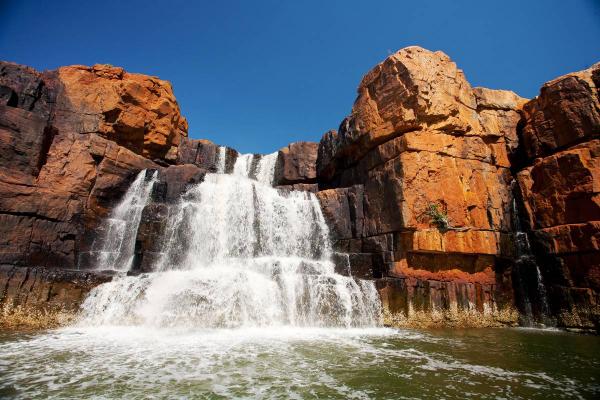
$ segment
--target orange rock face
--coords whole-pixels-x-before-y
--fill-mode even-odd
[[[327,133],[321,143],[318,167],[319,176],[329,180],[340,172],[338,167],[344,168],[362,159],[368,151],[394,138],[413,131],[428,131],[431,135],[443,133],[456,136],[476,136],[485,139],[487,143],[510,141],[513,145],[516,138],[514,128],[519,118],[516,111],[525,100],[511,92],[478,88],[474,91],[466,80],[462,71],[443,52],[433,52],[417,47],[408,47],[390,56],[365,75],[358,88],[358,96],[353,107],[351,115],[342,122],[338,133]]]
[[[122,68],[103,65],[96,65],[92,67],[74,66],[58,68],[58,78],[63,87],[57,108],[58,119],[67,112],[81,115],[80,133],[97,133],[145,157],[152,159],[165,159],[171,162],[175,161],[176,149],[183,137],[187,137],[187,121],[181,115],[170,84],[157,78],[144,75],[127,73]]]
[[[600,63],[587,70],[566,75],[544,84],[538,98],[528,101],[511,92],[470,87],[463,74],[445,54],[410,46],[391,56],[365,75],[358,89],[358,96],[351,113],[342,123],[338,131],[327,132],[321,140],[317,162],[318,194],[340,251],[350,252],[350,270],[362,276],[387,277],[381,297],[392,296],[394,286],[405,291],[406,300],[420,292],[431,303],[440,289],[447,298],[460,282],[485,286],[492,297],[511,305],[513,288],[522,304],[529,303],[540,312],[552,314],[561,326],[597,327],[600,320],[600,106]],[[407,281],[401,284],[390,283],[393,278]]]
[[[322,190],[318,194],[340,250],[358,254],[354,259],[361,261],[355,267],[364,276],[365,260],[370,261],[372,277],[387,276],[420,281],[453,281],[485,283],[491,292],[504,285],[492,285],[495,274],[504,277],[500,260],[515,256],[512,234],[513,208],[511,161],[518,149],[517,124],[520,119],[519,110],[526,101],[512,92],[471,87],[460,70],[445,54],[410,46],[392,55],[368,73],[361,82],[352,112],[342,123],[338,132],[330,131],[324,135],[319,148],[317,167],[319,185]],[[429,211],[436,204],[441,217],[449,222],[449,229],[439,229]]]
[[[178,144],[187,134],[186,123],[180,112],[169,84],[156,78],[124,72],[121,68],[97,65],[93,67],[73,66],[42,73],[20,65],[0,62],[0,264],[72,268],[76,266],[78,253],[85,248],[85,237],[111,209],[140,170],[146,168],[158,169],[176,161]]]

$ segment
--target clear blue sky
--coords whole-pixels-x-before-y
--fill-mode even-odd
[[[534,97],[543,82],[565,73],[585,68],[600,60],[600,0],[408,1],[179,1],[116,1],[0,0],[0,59],[27,64],[39,69],[53,69],[61,65],[105,63],[122,66],[128,71],[149,74],[171,81],[183,113],[188,118],[191,137],[208,139],[234,147],[243,152],[271,152],[295,140],[318,140],[327,129],[336,128],[351,108],[361,76],[390,53],[411,44],[448,53],[465,72],[472,85],[513,90],[525,97]]]

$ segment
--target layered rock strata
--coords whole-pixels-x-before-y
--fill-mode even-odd
[[[326,133],[320,143],[317,165],[319,197],[336,239],[338,252],[349,253],[349,272],[362,277],[383,278],[382,293],[390,312],[410,319],[414,311],[479,311],[485,315],[515,314],[502,311],[512,309],[510,274],[504,269],[513,255],[512,223],[513,219],[510,161],[517,148],[516,126],[519,119],[518,111],[525,100],[510,92],[471,87],[460,70],[445,54],[410,46],[392,55],[368,73],[361,82],[352,112],[341,124],[339,130]],[[399,294],[407,299],[401,302],[389,299]],[[445,301],[434,300],[441,296]]]
[[[559,78],[544,85],[538,97],[528,102],[510,91],[472,88],[456,65],[445,54],[411,46],[390,56],[363,77],[352,111],[336,131],[328,131],[319,143],[297,142],[277,151],[273,185],[283,190],[306,190],[316,192],[334,239],[338,272],[376,281],[389,324],[419,326],[493,326],[517,324],[534,320],[575,328],[598,329],[600,271],[598,180],[600,144],[599,65]],[[107,218],[143,168],[156,178],[148,205],[143,210],[135,238],[135,248],[130,273],[150,272],[160,258],[160,238],[164,235],[169,210],[189,185],[201,182],[206,173],[232,173],[238,151],[204,140],[187,139],[187,127],[168,82],[105,65],[65,67],[41,73],[27,67],[0,62],[0,284],[4,324],[26,321],[28,315],[55,315],[45,321],[58,321],[70,316],[88,289],[111,277],[97,273],[92,248]],[[254,155],[250,169],[255,169],[262,156]]]
[[[524,211],[523,224],[530,233],[531,248],[536,255],[547,294],[547,306],[559,325],[592,328],[600,326],[600,63],[586,70],[565,75],[547,83],[542,87],[538,97],[525,104],[522,111],[523,117],[518,131],[522,141],[521,158],[515,165]],[[534,280],[526,286],[524,296],[538,283]]]
[[[78,269],[79,256],[90,245],[101,220],[107,216],[141,169],[152,168],[166,171],[177,161],[178,146],[187,135],[187,123],[180,113],[169,83],[150,76],[125,73],[123,69],[104,65],[63,67],[55,71],[39,73],[31,68],[1,61],[0,66],[0,263],[2,276],[11,292],[0,298],[0,306],[34,308],[42,305],[43,301],[29,302],[13,301],[12,293],[18,288],[44,299],[45,279],[57,283],[66,275],[49,275],[35,268]],[[46,300],[53,309],[61,298],[67,303],[76,303],[75,294],[80,286],[65,284],[59,291],[64,294],[74,288],[73,296],[66,294]],[[26,276],[31,279],[32,273],[39,277],[26,290],[25,283],[15,284],[15,276]],[[176,174],[164,172],[165,176],[181,177]]]
[[[15,329],[43,329],[56,327],[73,321],[76,312],[90,290],[94,287],[111,279],[111,275],[103,273],[92,273],[73,270],[51,269],[40,267],[18,267],[2,265],[0,269],[0,327]]]

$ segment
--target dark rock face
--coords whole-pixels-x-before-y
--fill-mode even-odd
[[[530,234],[531,244],[536,255],[547,292],[547,306],[560,325],[597,329],[600,325],[600,208],[599,183],[600,175],[600,100],[598,87],[600,72],[600,63],[589,69],[561,77],[545,84],[542,88],[539,97],[524,105],[522,127],[523,151],[526,157],[517,175],[524,211],[523,222]]]
[[[275,171],[275,177],[274,181],[276,185],[312,184],[316,183],[316,167],[317,153],[319,144],[311,142],[297,142],[291,144],[283,149],[279,150]]]
[[[0,326],[12,328],[49,328],[61,325],[72,320],[88,292],[94,287],[112,279],[111,275],[70,270],[52,269],[37,267],[18,267],[4,265],[0,267]]]
[[[194,164],[211,172],[216,172],[218,153],[218,146],[215,144],[207,140],[203,140],[183,139],[178,147],[177,164]]]

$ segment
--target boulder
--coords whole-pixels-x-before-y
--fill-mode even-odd
[[[427,131],[432,134],[443,133],[458,136],[477,136],[493,142],[500,138],[501,131],[510,131],[511,118],[515,118],[516,113],[506,117],[499,115],[506,111],[514,112],[524,101],[512,92],[485,90],[474,91],[466,80],[462,71],[442,52],[433,52],[414,46],[405,48],[390,56],[364,76],[358,88],[358,95],[350,115],[342,123],[338,131],[329,131],[323,137],[320,144],[317,168],[320,179],[329,180],[336,176],[343,169],[357,162],[372,149],[394,138],[413,131]],[[482,119],[477,110],[485,111],[487,115]]]
[[[108,65],[95,65],[91,67],[81,66],[62,67],[57,70],[58,79],[62,86],[62,91],[57,100],[55,125],[57,129],[80,133],[97,133],[147,158],[171,163],[175,162],[178,146],[182,138],[187,137],[187,121],[181,115],[171,87],[170,83],[147,75],[127,73],[121,68]]]
[[[544,84],[541,89],[539,96],[523,106],[523,123],[522,134],[524,149],[526,154],[530,160],[539,157],[546,156],[577,143],[597,138],[600,134],[600,102],[598,92],[600,85],[600,62],[585,70],[565,75]]]
[[[317,155],[319,144],[311,142],[295,142],[280,150],[279,150],[275,168],[274,184],[277,186],[281,185],[312,184],[316,183],[316,165]]]

